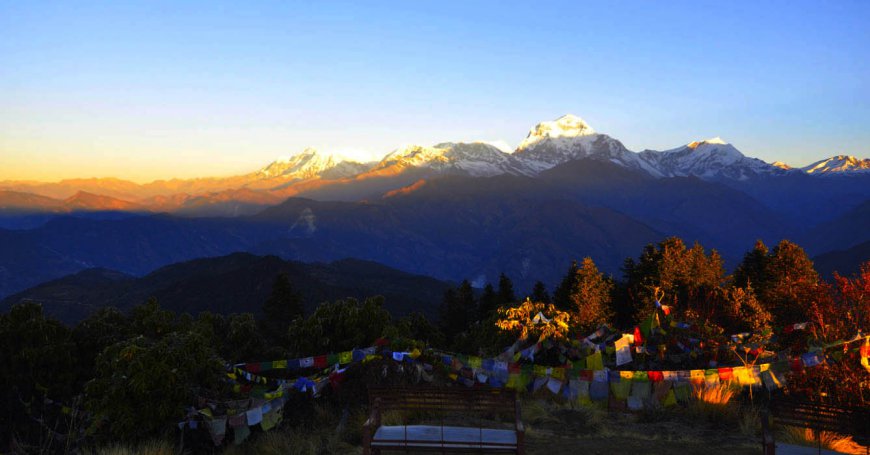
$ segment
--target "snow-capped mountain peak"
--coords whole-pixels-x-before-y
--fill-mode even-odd
[[[553,121],[547,121],[541,122],[531,129],[526,137],[519,146],[520,149],[526,148],[531,145],[546,139],[561,138],[572,138],[596,135],[596,131],[581,118],[570,114],[567,114]]]
[[[587,123],[580,118],[572,115],[566,115],[556,120],[537,124],[512,155],[517,158],[537,173],[568,161],[588,158],[603,161],[608,161],[627,168],[642,170],[654,176],[660,176],[657,170],[641,160],[637,154],[626,149],[621,142],[605,134],[596,133]]]
[[[280,158],[257,172],[261,178],[272,178],[279,177],[289,179],[306,179],[318,177],[332,179],[346,177],[365,171],[369,166],[336,153],[324,153],[310,147],[297,154]]]
[[[838,155],[814,163],[801,169],[809,174],[825,175],[830,174],[837,174],[851,172],[870,172],[870,159],[860,159],[856,157],[847,155]]]
[[[701,141],[694,141],[686,145],[690,148],[694,149],[701,145],[730,145],[725,141],[718,136],[713,138]]]
[[[429,147],[414,145],[403,146],[389,154],[374,167],[373,171],[377,172],[389,169],[399,170],[412,167],[419,168],[425,168],[441,173],[460,173],[478,177],[506,174],[534,174],[531,170],[524,167],[522,163],[510,154],[504,152],[492,144],[483,142],[461,143],[445,142]]]
[[[768,174],[772,172],[781,172],[779,169],[759,159],[747,157],[732,145],[718,137],[707,140],[694,141],[684,146],[662,152],[647,150],[640,153],[641,158],[660,171],[663,176],[694,176],[706,179],[715,179],[722,178],[738,180],[745,180],[755,175]]]

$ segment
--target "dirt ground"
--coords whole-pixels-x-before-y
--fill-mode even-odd
[[[686,422],[664,419],[657,421],[639,421],[638,415],[611,413],[591,425],[584,421],[585,414],[570,410],[556,411],[554,421],[535,423],[529,428],[526,446],[528,454],[532,455],[581,453],[593,455],[626,454],[678,454],[682,455],[741,454],[761,454],[760,440],[742,434],[736,430],[704,423],[690,424]]]

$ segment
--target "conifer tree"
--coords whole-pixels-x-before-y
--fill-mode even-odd
[[[543,282],[537,281],[534,286],[532,293],[531,300],[534,302],[552,303],[551,302],[550,296]]]
[[[647,245],[637,261],[629,258],[625,261],[623,269],[625,280],[624,290],[635,309],[635,320],[641,320],[650,314],[653,308],[651,304],[655,298],[654,291],[657,287],[665,293],[661,303],[672,306],[681,311],[691,310],[693,314],[707,314],[713,310],[711,306],[724,278],[723,262],[721,256],[713,249],[708,255],[700,244],[696,243],[688,250],[680,238],[671,237],[655,245]]]
[[[501,273],[499,278],[498,289],[498,298],[499,306],[509,305],[517,301],[514,290],[512,281],[503,273]]]
[[[570,296],[573,290],[576,286],[576,282],[579,269],[576,261],[572,261],[571,265],[554,293],[553,302],[557,309],[562,311],[566,311],[570,309]]]
[[[591,330],[603,323],[609,322],[614,317],[610,302],[613,283],[600,272],[592,259],[587,256],[579,267],[574,261],[556,292],[556,307],[564,311],[570,312],[572,316],[572,323],[581,331]]]
[[[811,261],[804,250],[796,244],[787,240],[783,240],[771,251],[760,241],[756,242],[754,249],[746,254],[734,274],[733,279],[735,286],[742,287],[752,286],[762,307],[771,312],[775,319],[776,325],[780,325],[801,322],[809,318],[808,308],[814,288],[819,282],[819,277]]]
[[[745,254],[743,260],[738,266],[733,275],[734,285],[738,287],[744,287],[751,285],[758,291],[768,280],[766,275],[767,265],[769,261],[769,250],[760,238],[756,242],[753,249]]]
[[[808,309],[809,299],[812,294],[813,287],[818,284],[819,280],[818,274],[815,270],[812,262],[801,247],[787,240],[782,240],[773,250],[765,269],[767,279],[767,283],[760,283],[760,293],[763,301],[768,304],[778,324],[785,324],[801,322],[809,317]]]
[[[301,297],[293,288],[287,275],[282,273],[277,276],[273,284],[271,295],[263,304],[263,319],[261,323],[264,334],[270,341],[284,343],[287,337],[287,329],[294,319],[303,315],[303,309]]]
[[[484,288],[483,292],[479,300],[477,316],[477,320],[482,321],[487,319],[498,307],[498,297],[492,285],[488,283]]]
[[[452,342],[457,335],[468,330],[472,320],[476,317],[478,308],[475,301],[472,287],[468,280],[464,280],[457,289],[448,289],[445,293],[440,310],[440,327],[449,342]]]
[[[457,313],[461,312],[464,316],[464,320],[462,324],[462,331],[466,330],[476,318],[478,310],[477,303],[474,296],[473,288],[468,280],[463,280],[457,291]]]

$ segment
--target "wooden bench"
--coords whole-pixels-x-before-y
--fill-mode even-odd
[[[520,406],[515,390],[488,388],[392,387],[394,388],[369,388],[370,416],[364,425],[363,438],[364,454],[378,454],[382,450],[404,450],[448,452],[509,453],[524,454],[524,428],[521,418]],[[440,424],[432,425],[402,425],[388,426],[382,425],[383,414],[389,411],[400,411],[439,414]],[[492,428],[492,424],[485,427],[483,417],[490,415],[509,416],[511,429]],[[443,424],[445,416],[462,418],[463,426],[452,426]],[[478,417],[477,426],[466,425],[469,418]]]
[[[771,400],[768,411],[773,420],[779,424],[812,429],[819,438],[819,448],[821,452],[821,440],[819,436],[819,431],[827,431],[852,436],[854,441],[865,446],[870,446],[870,408],[836,406],[831,404],[816,402],[790,397],[778,397]],[[762,418],[762,442],[764,455],[775,455],[775,446],[773,435],[768,426],[768,419],[766,413]]]

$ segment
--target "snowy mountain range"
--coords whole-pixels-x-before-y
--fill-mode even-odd
[[[127,210],[181,213],[193,215],[234,215],[254,213],[263,207],[296,195],[317,199],[360,200],[402,188],[421,179],[453,175],[475,177],[491,177],[505,174],[532,177],[569,161],[590,160],[610,163],[657,179],[692,176],[708,181],[735,185],[784,176],[834,177],[870,174],[870,160],[841,155],[820,161],[804,168],[794,168],[779,162],[770,164],[756,158],[748,157],[719,137],[690,143],[665,151],[646,150],[639,152],[630,151],[617,139],[598,132],[578,116],[566,115],[555,120],[537,123],[512,153],[488,142],[445,142],[430,146],[406,145],[386,154],[380,161],[363,163],[337,153],[328,153],[308,148],[297,154],[279,159],[256,171],[232,177],[160,180],[145,184],[138,184],[116,179],[77,179],[51,183],[27,182],[0,182],[0,209],[26,209],[27,201],[34,201],[34,208],[53,206],[80,207],[85,210]],[[21,196],[25,193],[55,199],[49,202]],[[75,205],[76,195],[80,193],[91,195],[86,201]]]
[[[808,174],[817,175],[831,175],[847,173],[870,173],[870,159],[859,159],[853,156],[842,155],[838,155],[827,159],[821,160],[801,169]]]
[[[639,153],[629,150],[617,139],[597,132],[581,118],[573,115],[565,115],[553,121],[541,122],[531,129],[526,137],[512,153],[508,153],[490,144],[482,142],[464,143],[446,142],[432,146],[408,145],[393,151],[376,164],[366,164],[345,160],[309,149],[290,159],[273,163],[259,172],[268,177],[293,175],[301,179],[317,177],[327,179],[346,178],[364,174],[392,175],[412,169],[426,170],[436,174],[462,174],[477,177],[486,177],[504,174],[533,176],[566,162],[581,159],[590,159],[610,162],[626,168],[641,171],[655,178],[693,176],[706,180],[746,180],[754,177],[783,175],[792,172],[804,172],[811,175],[839,173],[864,172],[870,170],[870,159],[860,160],[854,157],[841,155],[830,158],[801,169],[793,168],[783,163],[768,163],[757,158],[748,157],[719,137],[694,142],[666,151],[645,150]]]
[[[300,180],[315,178],[334,179],[348,177],[364,172],[371,168],[371,164],[361,163],[337,154],[322,153],[312,148],[306,148],[303,152],[289,157],[282,158],[271,163],[256,173],[259,177],[268,178],[280,177],[285,179]]]

